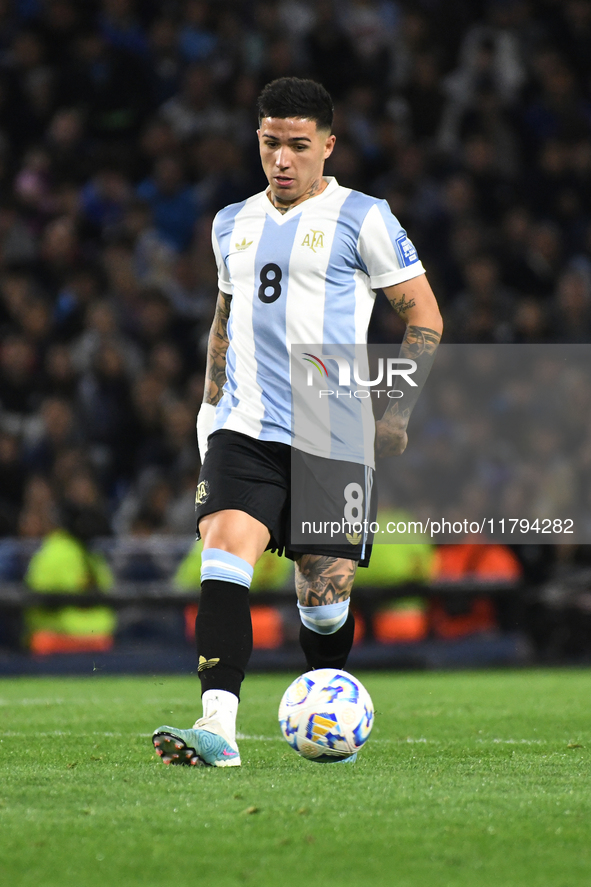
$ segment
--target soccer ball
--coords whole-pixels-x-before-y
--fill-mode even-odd
[[[373,704],[368,692],[355,677],[341,670],[326,668],[307,672],[296,679],[285,691],[279,707],[279,722],[284,739],[303,757],[321,763],[333,763],[351,756],[360,749],[369,737],[373,724],[374,715]]]

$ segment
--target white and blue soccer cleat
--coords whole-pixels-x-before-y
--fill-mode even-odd
[[[152,741],[157,753],[165,764],[224,767],[233,767],[242,765],[237,745],[230,741],[216,718],[200,718],[191,729],[181,729],[164,725],[156,729],[152,737]]]

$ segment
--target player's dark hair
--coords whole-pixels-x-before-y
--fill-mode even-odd
[[[285,77],[274,80],[265,86],[258,99],[258,105],[259,123],[264,117],[281,118],[302,118],[315,121],[318,129],[326,129],[331,130],[333,118],[333,105],[331,97],[327,90],[320,84],[312,80],[293,77]]]

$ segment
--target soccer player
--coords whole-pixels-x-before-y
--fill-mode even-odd
[[[339,186],[335,179],[323,176],[324,163],[334,150],[332,98],[319,83],[296,78],[282,78],[266,85],[258,100],[260,157],[269,186],[265,191],[220,211],[213,222],[212,242],[219,273],[219,295],[209,339],[205,392],[197,423],[202,465],[196,499],[198,531],[203,541],[201,592],[196,628],[204,716],[190,729],[159,727],[152,740],[164,763],[201,764],[220,767],[240,765],[235,726],[241,685],[253,645],[248,593],[254,565],[268,547],[295,559],[301,643],[309,668],[344,667],[352,645],[355,625],[348,603],[358,562],[368,564],[368,544],[294,546],[290,540],[290,484],[293,419],[289,355],[291,343],[365,343],[376,289],[381,288],[407,326],[399,356],[416,361],[417,395],[429,371],[443,329],[440,313],[416,251],[385,201]],[[406,427],[414,401],[410,398],[400,407],[394,400],[376,425],[375,450],[378,457],[403,453],[407,443]],[[322,459],[312,453],[302,453],[303,469],[322,479]],[[371,465],[351,466],[365,472],[371,481]]]

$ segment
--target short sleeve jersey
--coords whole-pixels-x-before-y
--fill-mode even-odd
[[[265,191],[222,209],[214,219],[212,238],[220,290],[231,295],[225,391],[218,405],[213,430],[231,429],[258,439],[293,444],[293,410],[290,371],[290,351],[293,344],[365,344],[376,289],[400,283],[425,273],[411,242],[386,202],[338,185],[336,179],[328,177],[326,190],[282,214],[273,206]],[[298,447],[315,453],[314,443]],[[347,458],[334,452],[334,458]]]

